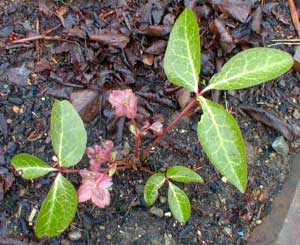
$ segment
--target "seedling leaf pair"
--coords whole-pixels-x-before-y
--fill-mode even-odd
[[[203,183],[202,177],[192,170],[186,167],[182,166],[175,166],[168,169],[166,175],[162,173],[158,173],[151,176],[146,183],[144,191],[144,198],[147,204],[150,206],[154,204],[158,197],[158,191],[167,181],[168,185],[168,203],[171,211],[173,215],[179,222],[183,224],[187,222],[190,216],[191,212],[191,206],[188,198],[184,191],[171,182],[171,180],[184,183],[193,183],[191,182],[199,183]]]
[[[83,122],[73,106],[67,101],[56,101],[53,106],[51,117],[51,139],[54,150],[58,157],[58,162],[61,167],[69,167],[78,163],[81,159],[85,151],[87,139],[87,137]],[[71,183],[59,173],[56,178],[47,196],[42,205],[35,227],[36,235],[40,237],[46,236],[51,237],[55,237],[64,231],[71,223],[76,213],[78,203],[76,191]],[[34,179],[48,174],[49,172],[58,171],[58,169],[51,167],[46,163],[37,157],[28,154],[22,153],[13,157],[12,164],[16,170],[21,171],[23,178],[28,179]]]
[[[247,170],[245,144],[239,128],[233,117],[222,107],[204,98],[203,93],[212,89],[219,90],[230,90],[247,88],[273,79],[287,72],[293,65],[293,58],[287,53],[276,49],[268,48],[255,48],[240,52],[229,60],[223,67],[222,71],[211,78],[208,86],[201,91],[198,91],[198,85],[200,73],[200,42],[199,29],[196,17],[190,9],[185,9],[176,21],[170,36],[164,62],[164,70],[169,80],[176,85],[181,86],[197,94],[198,98],[203,110],[203,115],[198,126],[198,137],[209,159],[219,172],[227,178],[227,180],[242,192],[246,191],[247,179]]]

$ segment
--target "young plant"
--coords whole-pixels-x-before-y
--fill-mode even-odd
[[[147,204],[150,206],[154,204],[158,197],[158,192],[161,187],[166,183],[168,184],[168,203],[170,208],[173,215],[180,223],[184,224],[189,220],[191,212],[191,206],[188,198],[185,192],[171,182],[175,181],[183,183],[205,183],[199,174],[188,168],[183,166],[174,166],[167,170],[166,174],[162,173],[158,173],[151,176],[147,181],[144,190],[144,198]]]
[[[58,235],[62,232],[69,226],[76,214],[78,203],[78,199],[76,191],[74,187],[63,175],[63,173],[71,173],[75,171],[66,169],[75,165],[80,161],[86,149],[87,137],[83,122],[77,112],[69,102],[65,101],[56,101],[53,106],[51,116],[51,137],[53,149],[58,158],[57,167],[51,167],[42,160],[34,156],[24,153],[19,154],[14,156],[12,160],[12,165],[21,173],[23,178],[30,180],[43,176],[51,172],[58,172],[48,194],[41,207],[35,226],[35,232],[38,238],[45,236],[53,237]]]
[[[190,91],[195,93],[195,98],[186,107],[169,125],[161,136],[157,137],[147,149],[144,155],[143,160],[148,157],[149,151],[158,141],[162,137],[171,130],[180,119],[189,112],[196,103],[200,103],[203,113],[202,117],[198,124],[198,138],[210,161],[223,176],[241,192],[245,192],[247,185],[247,174],[246,151],[245,143],[240,130],[238,124],[231,114],[221,106],[204,97],[204,94],[212,90],[234,90],[247,88],[274,79],[290,70],[294,62],[290,54],[277,49],[267,48],[254,48],[243,51],[231,58],[223,67],[220,73],[214,75],[209,82],[208,86],[199,90],[200,63],[201,65],[200,48],[200,40],[198,23],[193,11],[186,8],[176,21],[169,38],[168,44],[164,60],[164,70],[169,80],[174,84],[185,88]]]
[[[201,106],[203,114],[198,124],[198,137],[203,148],[211,162],[222,175],[241,192],[245,192],[247,185],[246,147],[239,127],[233,116],[221,106],[204,97],[204,93],[214,90],[231,90],[247,88],[273,79],[287,72],[293,66],[293,58],[287,53],[276,49],[266,48],[255,48],[240,52],[229,60],[224,66],[220,72],[212,77],[207,87],[199,90],[200,62],[200,40],[198,23],[194,13],[189,9],[185,9],[176,21],[169,39],[164,62],[164,70],[169,80],[174,84],[195,93],[195,97],[165,129],[161,121],[150,122],[146,121],[140,126],[136,120],[138,112],[138,101],[134,93],[129,89],[112,91],[109,97],[109,101],[116,109],[116,117],[126,116],[131,122],[130,130],[135,136],[135,147],[134,160],[130,162],[116,159],[117,153],[113,151],[113,142],[105,141],[102,146],[86,147],[87,137],[83,122],[71,104],[66,101],[55,101],[51,115],[51,138],[54,151],[59,159],[53,168],[40,159],[31,155],[23,153],[13,156],[12,163],[16,170],[20,171],[23,178],[31,180],[45,175],[51,172],[57,172],[54,182],[42,206],[35,225],[35,230],[37,237],[47,236],[52,237],[59,235],[70,225],[76,213],[78,203],[90,200],[98,207],[103,208],[110,204],[109,188],[112,184],[112,175],[119,169],[124,168],[143,171],[153,174],[146,183],[144,194],[144,198],[148,205],[153,205],[158,196],[158,192],[164,183],[168,183],[168,202],[173,215],[180,223],[185,223],[190,217],[191,206],[187,195],[171,181],[186,183],[203,183],[202,178],[194,171],[183,166],[173,166],[165,173],[155,173],[144,167],[153,146],[173,128],[198,102]],[[62,174],[74,173],[81,174],[82,182],[77,194],[74,187]],[[66,169],[75,166],[81,160],[85,150],[90,160],[90,168],[78,170]],[[141,141],[147,132],[152,132],[154,139],[140,157]]]

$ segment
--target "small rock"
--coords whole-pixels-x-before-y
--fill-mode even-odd
[[[112,238],[113,237],[109,234],[106,236],[107,240],[111,240]]]
[[[289,147],[285,140],[284,140],[283,136],[279,136],[281,137],[277,137],[272,144],[272,148],[279,154],[283,156],[287,156],[289,152]]]
[[[171,218],[172,217],[172,213],[171,212],[168,212],[164,213],[164,216],[167,218]]]
[[[137,194],[143,194],[144,190],[144,185],[138,184],[135,186],[135,190]]]
[[[73,231],[69,232],[68,237],[69,240],[73,241],[77,241],[81,239],[82,237],[82,233],[78,230],[71,230]]]
[[[164,216],[164,213],[162,209],[156,207],[152,207],[149,211],[150,213],[156,216],[161,218],[162,217]]]
[[[9,142],[7,146],[7,152],[9,156],[11,156],[15,154],[17,149],[17,145],[13,142]]]
[[[100,230],[105,230],[105,226],[101,225],[99,227]]]
[[[300,120],[300,114],[298,110],[299,109],[295,109],[293,113],[293,117],[298,120],[299,118]]]
[[[22,105],[23,104],[23,100],[20,98],[15,97],[11,97],[7,100],[11,103],[17,105]]]
[[[232,240],[233,237],[233,233],[231,228],[227,227],[226,228],[225,226],[224,231]]]
[[[166,203],[167,199],[165,196],[159,196],[159,200],[162,204]]]

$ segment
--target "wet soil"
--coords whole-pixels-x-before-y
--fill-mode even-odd
[[[244,105],[262,109],[294,126],[300,126],[299,104],[300,94],[299,73],[292,71],[276,80],[250,89],[219,94],[207,95],[228,108],[238,120],[247,144],[249,173],[247,193],[242,194],[229,184],[224,183],[220,175],[208,161],[197,139],[196,128],[201,112],[196,113],[180,122],[167,138],[156,147],[148,162],[150,171],[165,171],[168,167],[179,164],[194,167],[201,167],[199,172],[206,182],[202,185],[181,185],[187,192],[192,204],[192,217],[184,227],[170,217],[158,217],[150,213],[143,199],[142,188],[150,174],[132,171],[120,171],[114,178],[114,184],[111,193],[111,205],[104,209],[99,209],[88,203],[81,203],[75,219],[69,229],[57,238],[38,240],[28,219],[33,210],[39,208],[48,191],[54,176],[50,174],[43,178],[33,181],[24,181],[10,166],[11,157],[16,153],[25,152],[38,156],[51,164],[54,155],[49,134],[49,123],[51,107],[55,99],[69,99],[82,105],[81,116],[85,119],[88,132],[88,145],[98,144],[105,139],[112,139],[118,149],[123,149],[126,142],[133,150],[134,142],[124,119],[115,120],[113,110],[107,102],[107,96],[112,89],[130,87],[139,95],[139,120],[158,118],[164,118],[165,124],[180,111],[180,97],[174,95],[177,88],[171,85],[163,73],[162,62],[170,27],[185,5],[182,1],[23,1],[1,1],[0,6],[0,217],[0,243],[17,244],[35,243],[46,244],[246,244],[251,232],[271,212],[273,199],[280,191],[290,169],[288,157],[283,157],[273,151],[271,144],[280,133],[253,119],[240,108]],[[246,18],[229,13],[212,1],[199,1],[194,8],[200,22],[202,43],[202,79],[208,80],[227,59],[243,49],[272,44],[271,40],[296,36],[286,1],[252,1]],[[41,40],[12,45],[12,40],[45,33],[53,40]],[[97,42],[90,40],[90,34],[108,34],[108,41]],[[297,152],[299,143],[294,139],[289,139],[290,152]],[[79,231],[82,237],[76,241],[70,241],[69,231]],[[154,205],[165,213],[170,211],[162,199]],[[79,176],[68,176],[76,187],[80,182]],[[278,48],[294,53],[294,48],[279,45]],[[88,160],[84,158],[78,167],[87,167]],[[242,3],[240,13],[248,12]],[[122,34],[116,41],[111,34]],[[166,189],[160,192],[166,197]]]

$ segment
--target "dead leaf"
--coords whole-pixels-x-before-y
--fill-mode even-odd
[[[213,23],[210,26],[211,31],[219,36],[220,42],[220,44],[225,52],[227,53],[231,53],[231,52],[236,46],[233,39],[231,35],[227,30],[224,23],[220,20],[219,19],[215,19]]]
[[[147,53],[151,54],[156,55],[162,54],[165,50],[167,45],[167,42],[164,40],[159,40],[154,42],[148,47],[148,48],[143,51],[146,53]]]
[[[27,81],[28,77],[31,72],[31,70],[27,69],[24,64],[23,66],[16,68],[11,68],[7,70],[6,74],[9,82],[20,86],[25,86],[27,85]]]
[[[279,119],[270,113],[258,108],[256,108],[249,106],[243,105],[239,107],[245,112],[248,113],[251,117],[260,122],[276,130],[282,134],[288,141],[293,141],[296,139],[300,138],[300,129],[295,125],[291,125],[284,121],[280,119]]]
[[[142,34],[146,35],[159,37],[162,36],[169,34],[171,32],[172,26],[166,25],[154,25],[142,24],[139,29],[139,33]]]
[[[8,133],[7,128],[7,124],[6,119],[2,113],[0,113],[0,130],[5,138],[6,136],[7,138],[7,131]]]
[[[54,9],[56,8],[55,4],[51,1],[45,0],[40,0],[38,1],[39,11],[42,12],[45,16],[50,17],[54,14]]]
[[[257,33],[260,33],[261,31],[262,19],[263,15],[263,11],[262,7],[258,7],[253,14],[253,18],[251,24],[251,29]]]
[[[61,6],[60,8],[55,11],[56,15],[60,20],[63,26],[65,27],[64,15],[67,13],[68,9],[66,6]]]
[[[217,5],[220,10],[225,13],[231,16],[237,20],[243,23],[245,23],[246,22],[248,17],[251,10],[252,4],[250,1],[240,0],[211,0],[211,3]]]
[[[94,34],[96,35],[91,35],[90,38],[92,41],[96,41],[107,45],[112,46],[123,49],[124,48],[126,47],[130,40],[129,39],[126,35],[120,34]]]
[[[87,122],[94,120],[99,114],[100,104],[99,95],[98,91],[89,89],[82,89],[84,90],[79,90],[72,93],[70,97],[71,102],[75,108],[79,113],[83,120]]]

